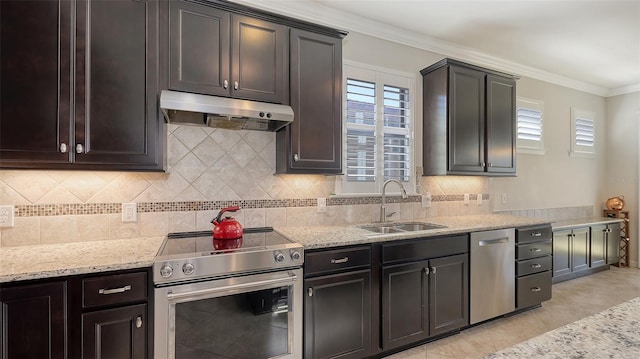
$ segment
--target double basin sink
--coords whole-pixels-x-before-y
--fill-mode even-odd
[[[399,222],[395,223],[381,223],[377,224],[360,226],[360,228],[367,230],[374,233],[381,234],[387,234],[409,232],[428,230],[446,228],[446,226],[423,222]]]

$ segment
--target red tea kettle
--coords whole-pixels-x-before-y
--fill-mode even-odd
[[[241,209],[238,205],[221,209],[217,216],[210,222],[214,224],[213,233],[213,241],[215,249],[231,249],[240,247],[242,244],[242,239],[243,231],[242,227],[238,221],[231,217],[222,218],[223,213],[228,212],[235,212]]]

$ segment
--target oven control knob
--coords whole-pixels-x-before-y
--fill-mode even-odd
[[[296,261],[300,260],[301,256],[300,252],[293,250],[290,254],[292,260]]]
[[[161,277],[166,278],[167,278],[171,277],[173,273],[173,268],[168,264],[166,264],[161,267],[160,272]]]
[[[190,263],[186,263],[182,266],[182,270],[185,275],[192,275],[195,269],[194,265]]]
[[[283,262],[285,259],[285,257],[283,253],[279,251],[277,251],[276,253],[275,251],[274,257],[276,262]]]

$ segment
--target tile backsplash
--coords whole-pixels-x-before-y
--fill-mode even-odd
[[[243,209],[234,215],[245,227],[268,226],[333,225],[378,221],[380,196],[340,197],[333,196],[336,176],[308,175],[275,175],[275,133],[221,130],[203,127],[168,125],[167,173],[79,171],[0,170],[0,204],[16,206],[15,227],[0,230],[0,245],[7,246],[99,240],[148,236],[162,236],[169,232],[211,229],[211,220],[220,208],[233,204],[239,204]],[[390,196],[387,213],[395,212],[393,219],[407,220],[442,215],[491,213],[488,179],[480,177],[420,177],[418,185],[422,192],[431,191],[433,202],[431,208],[422,208],[420,196],[411,196],[406,200]],[[137,222],[121,222],[121,206],[122,202],[135,202],[139,212]],[[316,211],[317,198],[327,198],[327,211],[322,213]],[[463,205],[463,193],[471,193],[471,204]],[[483,204],[479,207],[475,201],[477,193],[483,193]]]

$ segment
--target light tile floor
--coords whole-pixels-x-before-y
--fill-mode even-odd
[[[466,359],[481,358],[489,354],[516,344],[546,332],[596,313],[610,307],[640,296],[640,269],[611,267],[610,270],[556,284],[552,288],[552,300],[543,303],[542,307],[509,317],[499,319],[465,330],[458,334],[386,357],[386,359]]]

